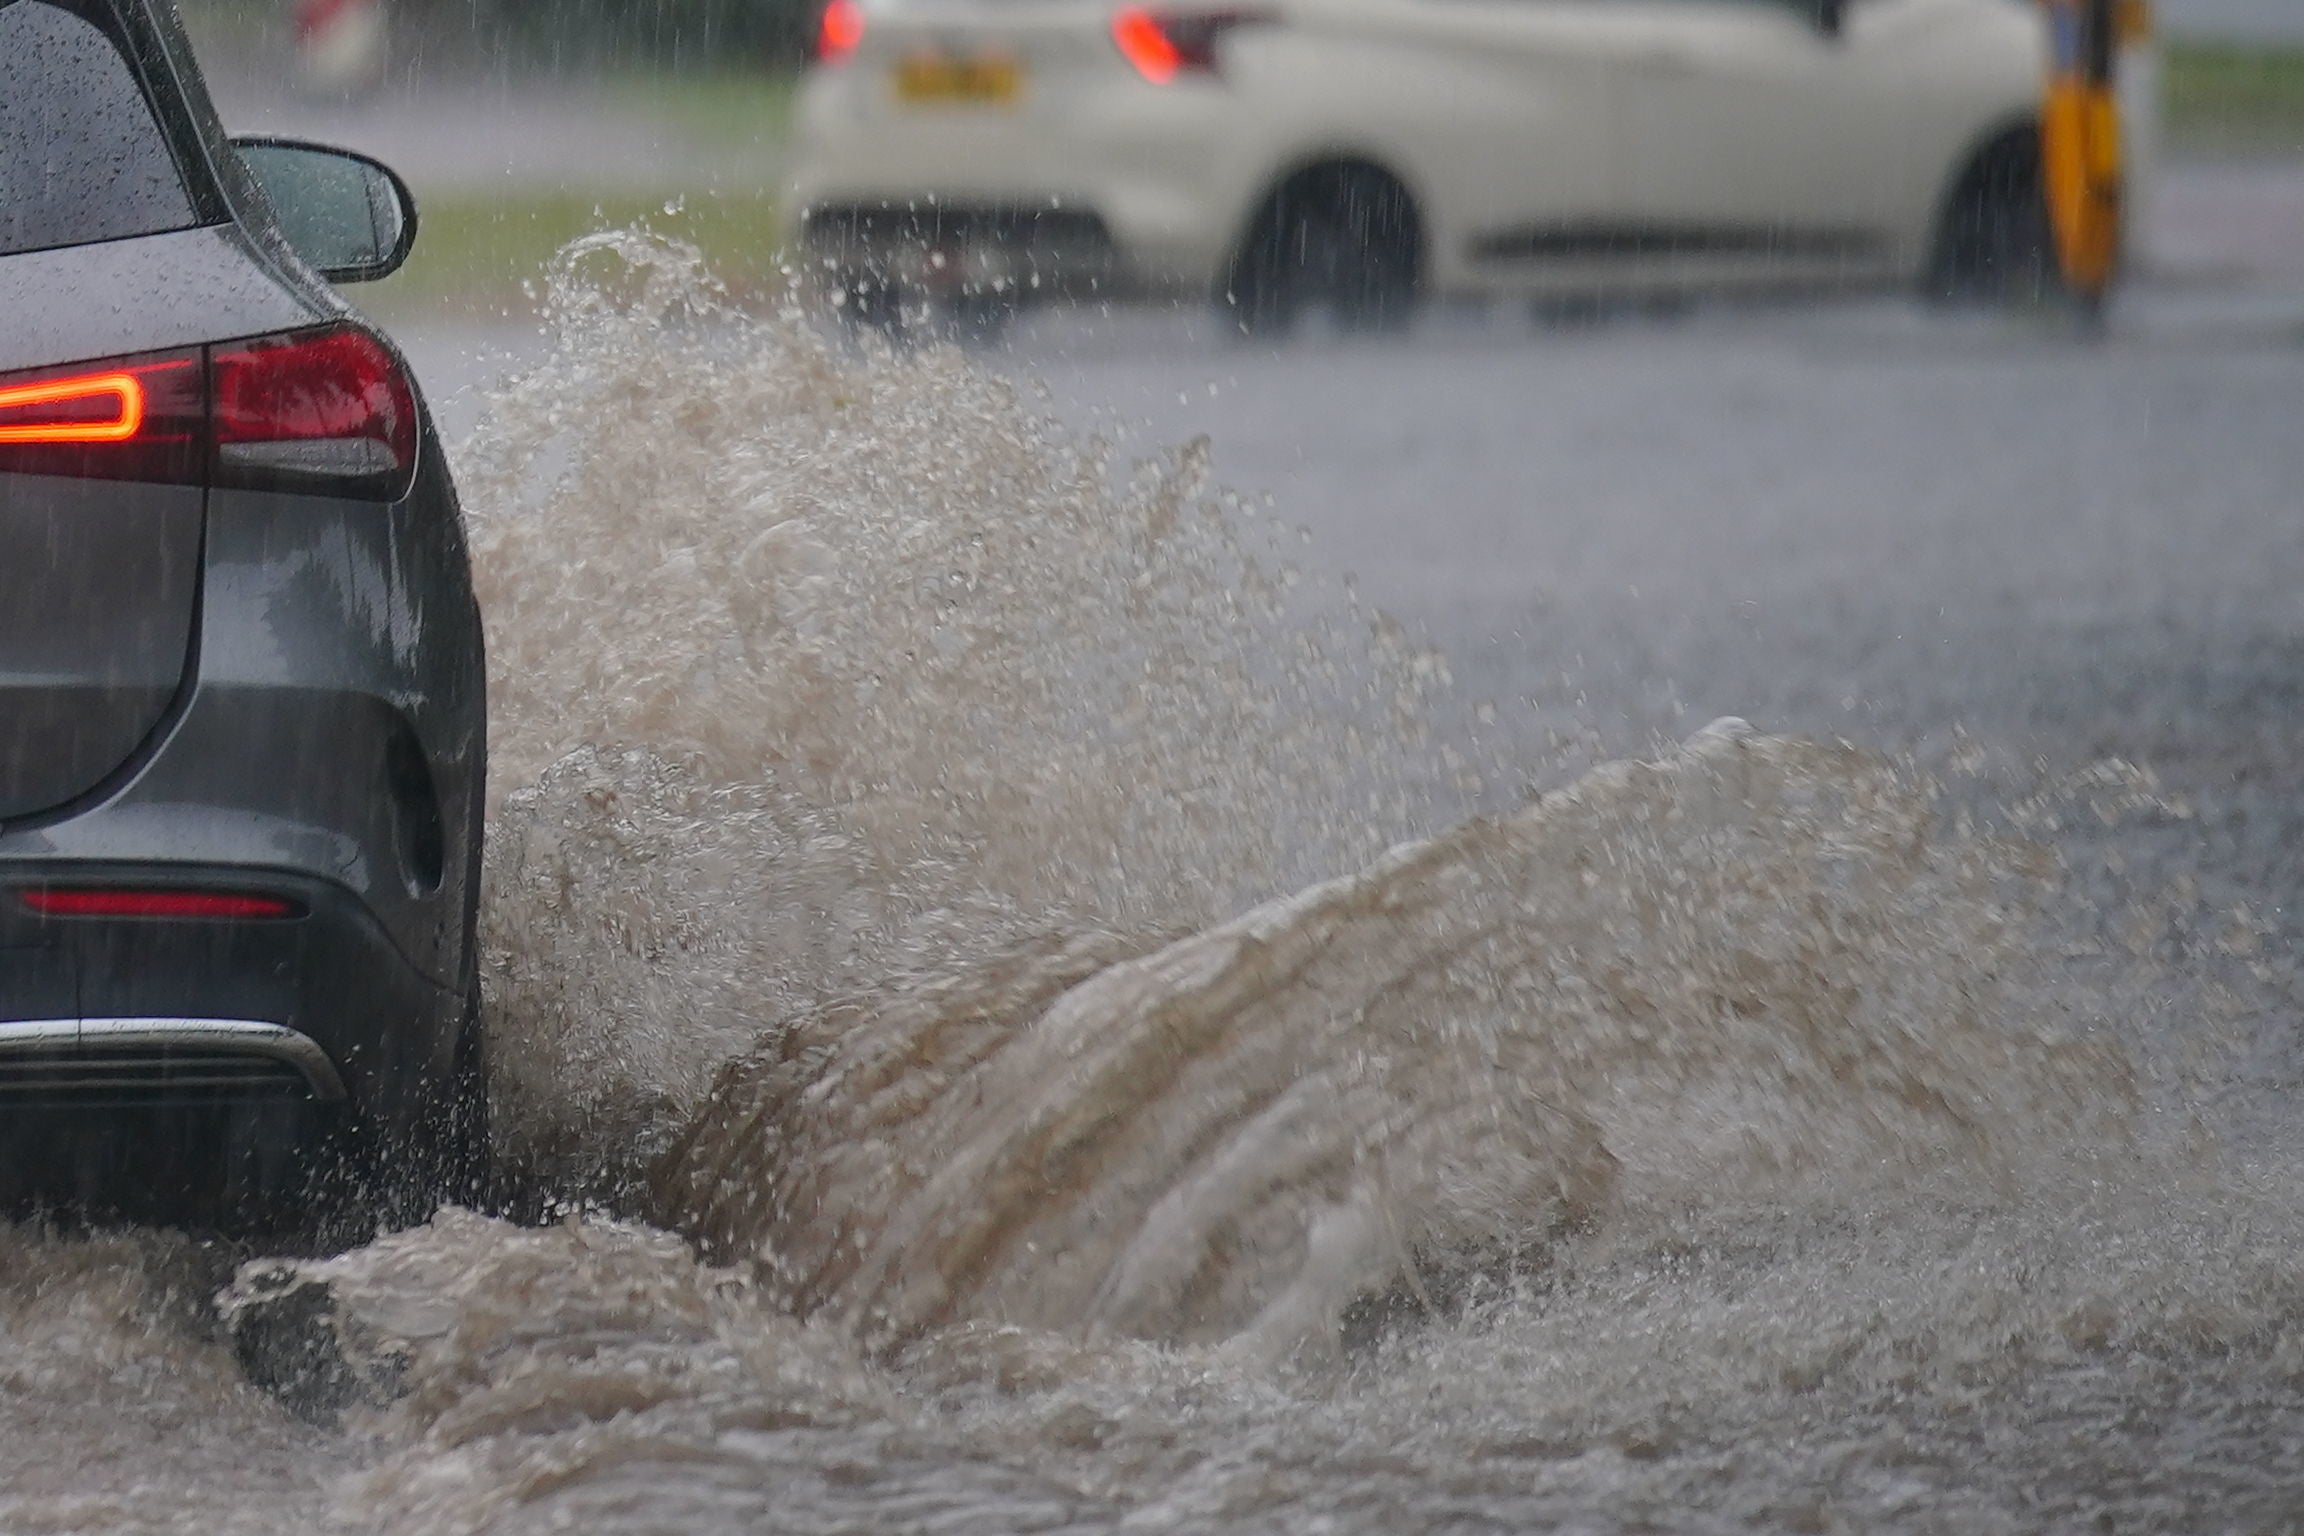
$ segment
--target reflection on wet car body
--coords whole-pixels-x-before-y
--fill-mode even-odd
[[[485,1132],[472,939],[485,752],[484,670],[460,509],[420,396],[400,356],[328,284],[391,271],[414,238],[414,208],[399,182],[373,161],[313,146],[225,140],[172,12],[140,0],[0,0],[0,1186],[13,1196],[140,1201],[222,1217],[291,1212],[350,1148],[394,1196],[426,1199],[476,1178]]]
[[[1275,332],[1316,306],[1358,325],[1396,321],[1420,296],[1643,297],[1717,291],[1911,283],[1942,295],[2040,286],[2048,269],[2037,130],[2047,31],[2033,0],[1278,0],[1257,4],[1069,0],[832,0],[800,102],[792,197],[814,270],[850,312],[868,316],[920,301],[982,311],[1057,292],[1212,297],[1246,330]]]

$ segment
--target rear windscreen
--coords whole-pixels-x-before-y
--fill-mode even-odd
[[[46,0],[0,0],[0,255],[116,239],[189,227],[198,222],[167,142],[128,62],[106,33],[90,21]]]

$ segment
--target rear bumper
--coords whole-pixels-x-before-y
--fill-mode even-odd
[[[1006,296],[1011,299],[1127,293],[1140,285],[1124,266],[1103,220],[1091,213],[993,203],[901,205],[870,201],[813,206],[803,217],[803,249],[812,274],[843,289],[900,288],[911,292]]]
[[[37,1104],[87,1104],[99,1078],[110,1077],[107,1102],[147,1103],[233,1095],[230,1084],[194,1081],[244,1072],[246,1097],[276,1097],[292,1089],[317,1102],[341,1102],[387,1126],[409,1126],[450,1075],[464,999],[418,972],[356,896],[328,882],[266,869],[0,861],[0,1110]],[[251,920],[55,917],[32,912],[21,899],[28,889],[143,885],[276,894],[295,904],[295,916]]]
[[[0,1104],[111,1107],[191,1100],[225,1101],[291,1099],[336,1103],[347,1098],[343,1082],[325,1052],[309,1037],[284,1026],[256,1021],[192,1018],[98,1018],[0,1022]]]
[[[1101,296],[1206,297],[1220,290],[1236,232],[1157,217],[1132,221],[1123,216],[1126,199],[1056,198],[1021,190],[978,188],[963,194],[916,195],[859,189],[820,192],[800,205],[805,258],[821,274],[932,289],[940,286],[1010,292],[1021,298]]]

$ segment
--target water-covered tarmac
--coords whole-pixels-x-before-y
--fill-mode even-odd
[[[1558,333],[1438,323],[1405,340],[1246,351],[1159,319],[1079,317],[1023,335],[992,375],[949,353],[896,363],[717,314],[676,263],[566,297],[560,337],[459,452],[494,647],[498,770],[486,938],[504,1156],[530,1180],[606,1194],[615,1208],[524,1230],[459,1213],[322,1266],[377,1388],[320,1428],[246,1384],[210,1303],[245,1255],[170,1235],[0,1234],[0,1530],[72,1530],[2288,1530],[2304,1517],[2304,1146],[2292,1132],[2297,692],[2304,334],[2253,314],[2168,312],[2088,348],[2036,320],[1930,319],[1891,305]]]

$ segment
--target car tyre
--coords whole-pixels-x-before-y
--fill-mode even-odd
[[[476,982],[470,987],[449,1091],[444,1108],[442,1151],[433,1193],[438,1200],[475,1208],[487,1208],[493,1199],[492,1114],[485,1032],[479,988]]]
[[[2037,128],[2027,127],[2003,134],[1974,155],[1955,182],[1941,214],[1935,250],[1923,285],[1926,298],[1950,303],[2039,304],[2060,291],[2043,182]]]
[[[468,987],[452,1073],[445,1093],[434,1099],[427,1129],[431,1148],[417,1160],[425,1218],[443,1202],[484,1209],[492,1197],[492,1123],[486,1039],[480,991],[476,977]]]
[[[484,1024],[476,981],[468,990],[451,1074],[425,1103],[414,1123],[402,1132],[370,1122],[352,1125],[341,1163],[351,1170],[349,1200],[327,1203],[352,1206],[355,1225],[389,1230],[422,1224],[448,1203],[486,1211],[493,1206],[492,1126]]]
[[[1414,204],[1400,182],[1371,165],[1315,167],[1283,181],[1251,222],[1224,286],[1223,301],[1231,323],[1245,336],[1267,338],[1285,335],[1313,310],[1328,309],[1345,331],[1381,331],[1401,328],[1413,313],[1421,284],[1421,238]]]

